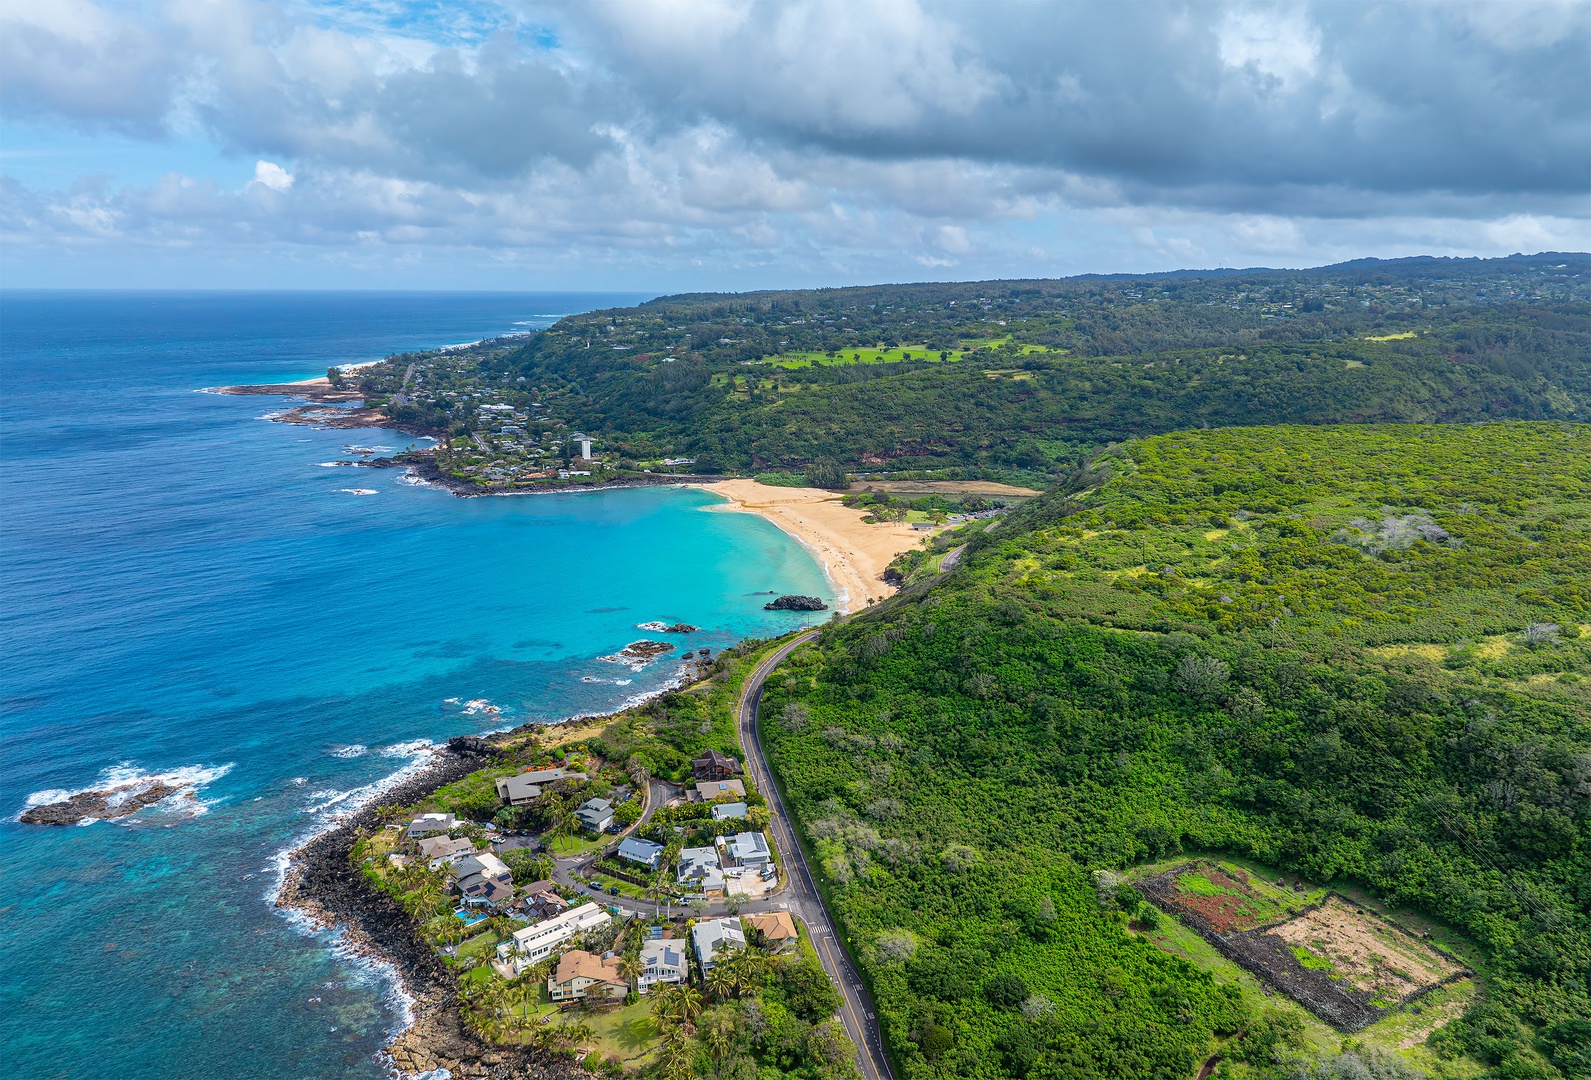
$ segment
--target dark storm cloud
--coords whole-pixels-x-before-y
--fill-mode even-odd
[[[0,231],[37,251],[126,242],[192,250],[276,242],[355,254],[394,246],[535,252],[657,266],[743,265],[892,275],[983,265],[996,274],[1423,252],[1471,253],[1586,246],[1591,199],[1591,6],[1552,4],[923,4],[913,0],[654,0],[593,4],[196,3],[97,4],[91,0],[21,0],[0,7],[0,98],[14,133],[33,127],[130,136],[150,148],[202,146],[241,166],[230,178],[185,175],[180,152],[142,188],[89,167],[59,191],[0,184]]]
[[[1583,195],[1591,169],[1591,8],[1331,4],[1266,8],[1199,5],[980,5],[929,8],[922,19],[884,5],[868,17],[794,21],[787,5],[761,4],[694,17],[699,33],[659,51],[653,35],[635,33],[624,9],[592,8],[583,27],[591,40],[619,48],[643,96],[678,115],[705,114],[766,139],[807,144],[850,156],[904,158],[959,157],[994,163],[1050,167],[1109,179],[1140,199],[1169,199],[1184,191],[1199,205],[1251,205],[1257,191],[1285,185],[1289,201],[1336,192]]]

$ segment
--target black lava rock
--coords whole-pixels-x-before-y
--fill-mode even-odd
[[[819,611],[827,609],[827,605],[819,599],[815,597],[795,595],[784,595],[765,605],[764,610],[807,611]]]

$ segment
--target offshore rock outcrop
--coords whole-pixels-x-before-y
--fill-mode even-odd
[[[184,790],[156,780],[147,787],[125,795],[116,802],[110,802],[112,798],[126,790],[121,788],[80,792],[63,801],[48,803],[28,808],[20,817],[20,822],[28,824],[57,825],[75,825],[87,819],[111,819],[129,815]]]
[[[798,595],[783,595],[771,602],[764,605],[764,610],[807,611],[819,611],[827,609],[827,604],[820,599],[815,597]]]

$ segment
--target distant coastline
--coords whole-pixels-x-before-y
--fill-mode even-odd
[[[402,468],[419,481],[463,497],[592,491],[643,486],[696,486],[726,500],[714,510],[751,513],[763,518],[800,543],[824,569],[840,613],[855,611],[890,596],[895,588],[883,580],[883,572],[894,558],[918,546],[928,533],[901,523],[863,523],[863,512],[840,505],[842,493],[816,488],[774,487],[752,479],[667,473],[647,473],[572,482],[563,481],[508,485],[486,485],[446,474],[437,466],[433,449],[421,448],[390,456],[337,462],[348,467]],[[363,407],[364,394],[355,388],[334,386],[326,376],[287,383],[206,387],[204,392],[233,396],[279,396],[304,399],[307,403],[271,417],[272,421],[335,429],[382,427],[413,436],[439,438],[447,433],[400,424],[381,409]]]

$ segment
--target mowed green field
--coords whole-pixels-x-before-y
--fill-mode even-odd
[[[936,362],[962,360],[973,349],[999,347],[1010,343],[1010,335],[998,338],[961,341],[957,348],[950,350],[934,350],[925,345],[905,345],[893,348],[861,347],[841,349],[833,356],[818,350],[785,352],[761,362],[789,369],[805,367],[859,364],[888,364],[914,360]],[[1026,344],[1020,346],[1020,355],[1040,354],[1065,355],[1066,350],[1040,345]]]

